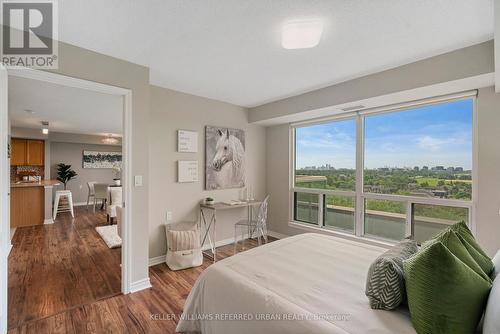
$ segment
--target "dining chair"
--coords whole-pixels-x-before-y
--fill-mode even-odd
[[[111,224],[113,223],[113,219],[117,217],[117,209],[118,207],[122,208],[122,187],[110,187],[110,201],[109,205],[107,205],[106,209],[108,222]]]
[[[240,220],[235,224],[234,245],[233,253],[236,253],[238,242],[237,234],[239,227],[242,231],[241,236],[243,250],[245,247],[245,237],[244,233],[247,229],[249,239],[255,232],[256,234],[259,247],[261,244],[261,236],[267,244],[268,240],[267,235],[267,215],[268,207],[269,195],[267,195],[259,207],[257,216],[256,220],[249,221],[248,219]]]
[[[92,198],[95,204],[95,192],[94,185],[98,182],[92,181],[91,182],[87,182],[88,190],[87,206],[87,210],[89,209],[90,199]]]
[[[106,203],[108,195],[108,191],[109,185],[107,184],[99,183],[95,183],[94,186],[94,213],[97,203],[98,200],[101,200],[104,207],[106,206]]]

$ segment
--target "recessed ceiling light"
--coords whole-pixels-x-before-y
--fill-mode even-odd
[[[320,20],[307,20],[302,21],[293,21],[287,22],[283,25],[282,32],[282,44],[283,48],[288,49],[297,49],[310,48],[314,47],[318,45],[320,41],[323,29],[323,22]]]
[[[114,134],[108,134],[107,137],[102,139],[101,141],[106,144],[113,145],[115,145],[119,143],[119,140],[117,138],[116,139]]]
[[[48,125],[49,127],[49,122],[47,121],[43,121],[41,122],[42,126],[42,134],[47,135],[48,135],[49,131]]]

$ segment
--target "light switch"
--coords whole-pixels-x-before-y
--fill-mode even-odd
[[[134,179],[135,182],[134,183],[136,187],[139,187],[143,185],[142,175],[136,175]]]

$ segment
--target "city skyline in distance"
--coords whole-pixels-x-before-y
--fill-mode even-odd
[[[445,166],[460,167],[467,171],[472,169],[472,125],[473,99],[465,99],[410,109],[402,111],[365,116],[365,169],[392,168],[404,168]],[[323,166],[328,164],[337,169],[354,169],[356,162],[356,119],[343,120],[297,128],[296,133],[296,168],[300,169],[309,166]]]

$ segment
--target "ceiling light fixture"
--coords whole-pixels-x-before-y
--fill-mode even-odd
[[[29,114],[35,114],[35,111],[34,111],[30,109],[24,109],[25,112]]]
[[[49,134],[49,122],[47,121],[43,121],[41,122],[42,126],[42,134],[47,135]]]
[[[298,49],[311,48],[317,46],[320,41],[323,29],[323,22],[320,20],[304,20],[302,21],[289,21],[284,24],[282,30],[282,47],[286,49]]]
[[[106,136],[108,137],[102,139],[102,142],[105,144],[111,145],[115,145],[119,143],[119,141],[116,137],[115,139],[112,134],[110,134]]]

